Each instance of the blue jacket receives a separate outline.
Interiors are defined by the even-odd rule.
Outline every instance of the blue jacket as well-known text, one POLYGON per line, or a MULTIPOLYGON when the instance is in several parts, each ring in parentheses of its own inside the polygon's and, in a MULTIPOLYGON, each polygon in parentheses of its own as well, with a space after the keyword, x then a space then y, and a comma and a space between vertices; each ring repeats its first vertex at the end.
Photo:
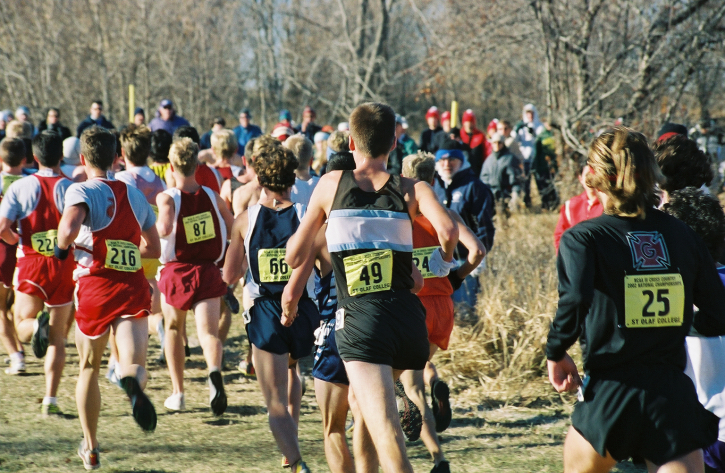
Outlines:
POLYGON ((243 128, 240 124, 232 130, 237 138, 239 146, 238 153, 243 156, 246 144, 252 139, 262 135, 262 131, 258 126, 250 124, 247 128, 243 128))
POLYGON ((156 117, 151 120, 149 124, 149 127, 152 132, 159 129, 163 129, 173 135, 174 131, 178 128, 182 126, 188 126, 191 124, 185 118, 174 114, 170 121, 164 120, 159 117, 156 117))
POLYGON ((80 137, 85 129, 95 125, 102 127, 106 129, 111 130, 115 129, 114 125, 102 114, 97 120, 93 120, 89 115, 77 126, 77 137, 81 138, 80 137))
MULTIPOLYGON (((466 224, 476 235, 489 252, 493 246, 495 230, 493 222, 493 218, 495 211, 493 194, 488 186, 478 178, 470 167, 465 167, 453 176, 450 186, 446 187, 444 182, 437 174, 434 184, 434 189, 439 201, 446 207, 458 213, 466 224)), ((466 257, 468 252, 460 243, 458 247, 458 260, 466 257)))

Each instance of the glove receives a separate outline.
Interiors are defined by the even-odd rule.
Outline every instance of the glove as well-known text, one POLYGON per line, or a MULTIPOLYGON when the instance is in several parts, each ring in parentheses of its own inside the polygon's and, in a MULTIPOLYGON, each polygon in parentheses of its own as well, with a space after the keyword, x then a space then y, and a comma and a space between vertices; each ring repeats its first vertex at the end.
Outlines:
POLYGON ((457 271, 452 271, 447 275, 448 279, 451 284, 454 291, 457 291, 461 286, 464 280, 464 279, 459 277, 457 271))
POLYGON ((449 262, 444 261, 443 256, 442 249, 438 248, 431 256, 429 262, 429 269, 435 276, 440 278, 448 275, 451 269, 457 267, 457 262, 453 260, 449 262))
POLYGON ((68 257, 70 249, 70 247, 66 249, 60 249, 57 244, 54 247, 54 256, 60 260, 64 260, 68 257))
POLYGON ((233 314, 238 314, 240 309, 240 305, 233 293, 234 290, 232 286, 227 286, 227 293, 222 297, 227 306, 233 314))

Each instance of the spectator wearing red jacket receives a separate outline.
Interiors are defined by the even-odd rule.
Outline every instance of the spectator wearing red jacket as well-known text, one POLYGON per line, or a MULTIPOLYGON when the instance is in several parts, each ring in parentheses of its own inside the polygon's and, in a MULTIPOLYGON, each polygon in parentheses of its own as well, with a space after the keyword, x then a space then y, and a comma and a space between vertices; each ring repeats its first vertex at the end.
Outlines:
POLYGON ((584 157, 580 160, 579 167, 579 174, 578 179, 584 189, 584 192, 566 201, 560 210, 560 215, 554 235, 554 240, 555 246, 558 252, 561 237, 565 231, 582 221, 594 218, 603 214, 603 207, 599 200, 595 189, 588 187, 585 182, 585 176, 589 171, 589 167, 586 163, 586 158, 584 157))
POLYGON ((462 128, 460 131, 460 137, 463 143, 467 145, 470 150, 468 160, 470 166, 476 176, 480 175, 484 160, 489 153, 490 155, 490 150, 486 154, 486 149, 489 145, 483 132, 476 127, 476 118, 474 113, 470 108, 464 112, 461 120, 462 128))

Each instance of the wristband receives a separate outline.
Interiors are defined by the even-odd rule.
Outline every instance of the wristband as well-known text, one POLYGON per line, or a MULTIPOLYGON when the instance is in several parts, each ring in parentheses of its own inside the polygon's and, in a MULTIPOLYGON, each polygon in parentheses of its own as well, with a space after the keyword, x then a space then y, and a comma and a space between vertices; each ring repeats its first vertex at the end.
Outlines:
POLYGON ((66 249, 61 249, 56 243, 54 247, 54 256, 60 260, 64 260, 68 257, 70 249, 70 247, 66 249))
POLYGON ((457 291, 461 286, 464 280, 464 278, 460 278, 458 275, 457 271, 452 271, 447 275, 448 279, 451 284, 454 291, 457 291))

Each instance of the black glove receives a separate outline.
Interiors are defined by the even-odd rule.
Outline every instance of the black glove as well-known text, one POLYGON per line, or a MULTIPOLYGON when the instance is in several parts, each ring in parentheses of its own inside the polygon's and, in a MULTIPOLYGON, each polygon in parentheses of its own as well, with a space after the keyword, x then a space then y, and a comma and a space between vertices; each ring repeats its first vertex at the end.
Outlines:
POLYGON ((227 306, 233 314, 238 314, 240 309, 240 305, 234 294, 233 295, 234 290, 232 286, 227 286, 227 293, 222 297, 227 306))
POLYGON ((450 271, 447 277, 452 286, 454 291, 458 290, 461 286, 465 278, 461 278, 458 276, 457 269, 453 269, 455 270, 450 271))
POLYGON ((70 247, 66 249, 60 249, 56 243, 54 247, 54 256, 60 260, 64 260, 68 257, 70 249, 70 247))

